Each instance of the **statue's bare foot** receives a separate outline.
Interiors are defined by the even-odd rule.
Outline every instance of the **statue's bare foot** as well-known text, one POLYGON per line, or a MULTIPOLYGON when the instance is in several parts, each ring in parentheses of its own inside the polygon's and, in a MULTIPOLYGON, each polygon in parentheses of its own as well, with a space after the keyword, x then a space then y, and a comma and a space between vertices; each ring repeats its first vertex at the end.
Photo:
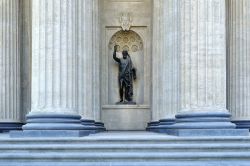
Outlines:
POLYGON ((118 101, 120 102, 116 102, 116 104, 124 104, 124 101, 122 100, 118 101))
POLYGON ((131 105, 136 105, 136 102, 132 101, 127 101, 126 104, 131 105))

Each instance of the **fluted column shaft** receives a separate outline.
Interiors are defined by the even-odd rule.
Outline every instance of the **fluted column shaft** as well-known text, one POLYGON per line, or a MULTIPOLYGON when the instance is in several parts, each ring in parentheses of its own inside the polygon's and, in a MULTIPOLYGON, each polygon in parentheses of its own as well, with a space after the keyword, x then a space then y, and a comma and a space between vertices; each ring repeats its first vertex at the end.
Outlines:
POLYGON ((180 55, 180 66, 181 74, 180 72, 181 98, 181 108, 183 109, 207 107, 219 107, 224 109, 226 106, 226 49, 225 10, 225 1, 221 0, 189 0, 191 1, 181 0, 179 2, 181 6, 180 26, 181 30, 180 55))
POLYGON ((228 108, 232 114, 232 118, 235 120, 250 120, 250 56, 250 11, 250 0, 228 0, 227 3, 228 10, 227 12, 228 20, 227 18, 228 24, 227 23, 228 31, 228 89, 228 108))
POLYGON ((77 97, 78 96, 77 81, 78 77, 77 72, 78 63, 77 58, 76 44, 77 36, 76 28, 77 24, 77 6, 78 4, 76 0, 42 0, 33 0, 32 3, 32 77, 32 109, 31 113, 68 113, 73 114, 77 113, 78 102, 77 97))
POLYGON ((0 0, 0 79, 0 122, 20 122, 20 64, 19 29, 19 15, 18 17, 19 1, 17 0, 0 0))
POLYGON ((179 10, 179 2, 176 0, 154 0, 153 27, 153 54, 152 61, 153 65, 152 94, 152 116, 153 121, 166 118, 174 118, 175 115, 179 108, 179 53, 178 52, 180 48, 179 41, 179 19, 178 21, 180 11, 179 10))
POLYGON ((78 96, 79 110, 79 114, 83 116, 85 119, 89 119, 100 120, 100 85, 101 87, 100 78, 100 64, 99 59, 100 55, 99 50, 99 45, 100 41, 99 34, 99 11, 98 0, 78 0, 78 7, 78 38, 77 49, 79 58, 78 65, 79 65, 78 72, 79 98, 78 96))
POLYGON ((152 101, 153 119, 156 120, 164 118, 170 118, 174 116, 178 110, 201 107, 218 107, 225 108, 226 104, 226 47, 225 12, 225 2, 220 0, 203 0, 205 1, 193 0, 188 1, 182 0, 156 0, 154 2, 153 43, 153 80, 152 101))

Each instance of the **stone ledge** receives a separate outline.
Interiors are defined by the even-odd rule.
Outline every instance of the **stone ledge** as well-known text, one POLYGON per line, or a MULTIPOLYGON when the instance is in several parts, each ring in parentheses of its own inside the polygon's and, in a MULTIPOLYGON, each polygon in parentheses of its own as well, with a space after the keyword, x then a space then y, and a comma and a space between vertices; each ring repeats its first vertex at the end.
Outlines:
POLYGON ((78 130, 80 131, 74 130, 40 130, 42 131, 36 130, 26 130, 24 131, 11 131, 10 133, 10 137, 15 138, 32 137, 80 137, 89 135, 91 132, 92 131, 84 130, 78 130))
POLYGON ((157 131, 160 133, 165 133, 171 135, 189 137, 202 136, 206 137, 204 136, 249 136, 249 130, 245 129, 158 129, 157 131))
POLYGON ((23 123, 17 122, 0 122, 0 133, 3 132, 7 132, 13 130, 21 130, 22 128, 23 123))
POLYGON ((236 128, 242 129, 246 129, 250 130, 250 120, 233 120, 232 123, 236 124, 236 128))
POLYGON ((102 108, 105 109, 134 109, 138 108, 139 109, 148 109, 151 107, 148 105, 103 105, 102 108))

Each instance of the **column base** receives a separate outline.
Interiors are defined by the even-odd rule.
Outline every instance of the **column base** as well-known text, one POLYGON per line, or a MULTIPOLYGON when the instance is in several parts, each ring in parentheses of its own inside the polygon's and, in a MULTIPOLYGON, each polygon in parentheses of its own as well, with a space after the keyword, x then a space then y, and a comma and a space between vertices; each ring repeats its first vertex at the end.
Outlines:
POLYGON ((241 129, 246 129, 250 130, 250 120, 233 120, 232 123, 236 124, 236 128, 241 129))
POLYGON ((23 123, 13 122, 1 122, 0 125, 0 133, 7 132, 14 130, 22 130, 22 127, 23 123))
POLYGON ((151 123, 151 126, 147 128, 150 129, 147 131, 159 132, 157 133, 162 133, 162 129, 164 129, 168 127, 169 125, 173 125, 175 123, 175 119, 162 119, 160 120, 156 123, 151 123))
POLYGON ((146 131, 150 131, 155 132, 154 128, 155 129, 154 127, 158 126, 160 122, 158 121, 153 121, 151 122, 150 122, 147 124, 146 131))
POLYGON ((81 116, 80 115, 70 114, 63 114, 49 113, 45 114, 31 113, 26 116, 27 120, 27 124, 22 126, 23 131, 11 131, 10 134, 11 137, 78 137, 85 136, 91 134, 92 134, 91 130, 82 125, 80 120, 81 116))
POLYGON ((106 131, 106 129, 103 122, 95 122, 95 126, 98 127, 101 132, 106 131))
POLYGON ((81 124, 92 133, 96 133, 100 132, 105 131, 104 124, 100 122, 98 122, 98 123, 93 120, 85 119, 81 119, 81 124))
POLYGON ((232 123, 231 124, 230 117, 231 117, 230 113, 229 113, 225 111, 221 112, 209 111, 208 112, 204 111, 187 111, 179 113, 175 116, 176 118, 175 123, 171 125, 167 125, 157 126, 158 130, 157 131, 161 133, 165 133, 170 135, 181 136, 248 136, 250 132, 246 129, 236 129, 236 125, 232 123))
POLYGON ((25 130, 23 131, 11 131, 10 133, 10 137, 14 138, 31 137, 79 137, 86 136, 90 134, 91 134, 91 132, 87 130, 54 130, 25 130))

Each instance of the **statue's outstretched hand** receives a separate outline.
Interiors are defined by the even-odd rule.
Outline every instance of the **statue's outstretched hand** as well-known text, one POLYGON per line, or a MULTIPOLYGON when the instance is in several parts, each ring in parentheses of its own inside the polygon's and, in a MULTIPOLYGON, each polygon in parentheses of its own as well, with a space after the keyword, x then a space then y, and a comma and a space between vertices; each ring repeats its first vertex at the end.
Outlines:
POLYGON ((114 48, 115 53, 116 52, 118 47, 118 45, 115 45, 114 48))

